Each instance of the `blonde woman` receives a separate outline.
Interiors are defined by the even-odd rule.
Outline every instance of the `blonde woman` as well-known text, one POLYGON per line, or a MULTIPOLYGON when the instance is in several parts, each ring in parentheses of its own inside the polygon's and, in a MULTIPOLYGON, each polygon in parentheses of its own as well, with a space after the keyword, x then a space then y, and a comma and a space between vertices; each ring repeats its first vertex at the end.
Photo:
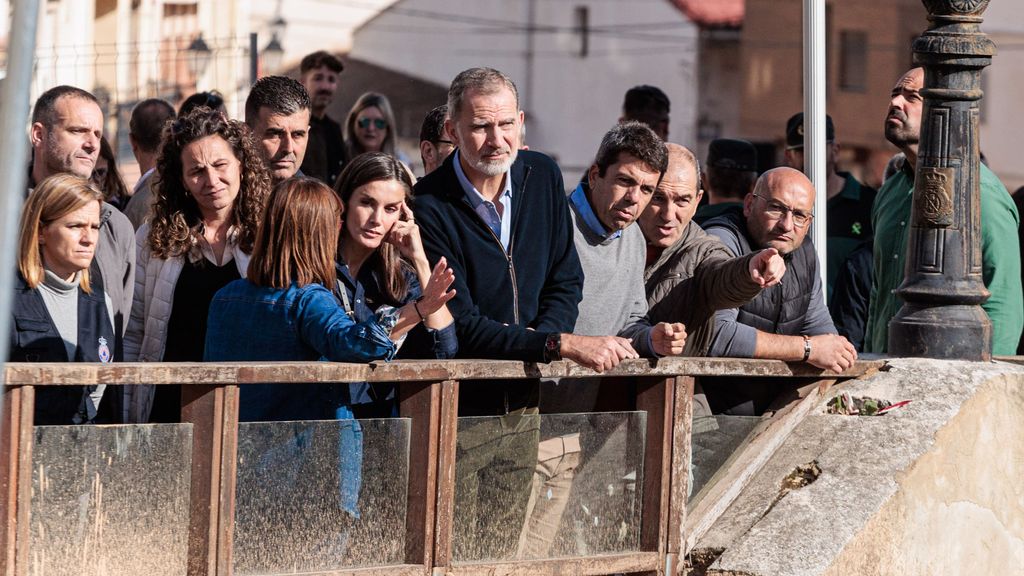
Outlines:
MULTIPOLYGON (((111 303, 104 296, 101 282, 90 278, 89 272, 99 237, 102 194, 84 178, 63 172, 43 180, 27 198, 21 214, 17 277, 14 298, 9 360, 15 362, 112 362, 119 353, 112 323, 111 303)), ((35 424, 64 424, 114 421, 113 394, 105 395, 103 386, 61 386, 37 388, 35 406, 35 424)))

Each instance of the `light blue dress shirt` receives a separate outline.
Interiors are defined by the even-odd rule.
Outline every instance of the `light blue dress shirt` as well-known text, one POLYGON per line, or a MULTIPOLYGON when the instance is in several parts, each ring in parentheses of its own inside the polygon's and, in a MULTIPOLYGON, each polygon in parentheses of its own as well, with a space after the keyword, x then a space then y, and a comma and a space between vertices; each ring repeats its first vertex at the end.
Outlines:
POLYGON ((504 189, 499 197, 499 201, 503 207, 500 217, 493 202, 482 195, 472 184, 462 169, 458 150, 456 150, 453 162, 457 177, 465 193, 470 205, 500 240, 506 251, 509 249, 511 230, 512 201, 512 187, 510 170, 504 174, 504 189))

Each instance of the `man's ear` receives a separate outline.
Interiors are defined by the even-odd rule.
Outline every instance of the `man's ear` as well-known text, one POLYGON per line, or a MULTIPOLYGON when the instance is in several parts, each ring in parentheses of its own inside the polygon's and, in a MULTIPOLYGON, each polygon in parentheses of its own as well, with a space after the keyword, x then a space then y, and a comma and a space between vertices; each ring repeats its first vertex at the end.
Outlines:
POLYGON ((444 122, 444 131, 448 138, 453 143, 455 147, 459 147, 460 144, 453 120, 450 118, 446 118, 444 122))
POLYGON ((694 203, 699 204, 704 194, 704 189, 699 187, 698 188, 694 199, 694 203))
POLYGON ((596 179, 599 177, 599 168, 596 163, 591 165, 587 175, 588 185, 589 189, 593 189, 595 184, 596 179))
POLYGON ((422 162, 426 165, 426 161, 428 157, 433 158, 435 154, 435 150, 434 145, 430 142, 426 140, 419 141, 419 148, 422 162))
POLYGON ((34 122, 30 129, 30 140, 33 146, 33 147, 38 145, 46 138, 47 131, 41 122, 34 122))
POLYGON ((753 194, 753 192, 749 192, 744 198, 743 204, 744 212, 744 216, 749 218, 753 210, 752 205, 756 198, 753 194))

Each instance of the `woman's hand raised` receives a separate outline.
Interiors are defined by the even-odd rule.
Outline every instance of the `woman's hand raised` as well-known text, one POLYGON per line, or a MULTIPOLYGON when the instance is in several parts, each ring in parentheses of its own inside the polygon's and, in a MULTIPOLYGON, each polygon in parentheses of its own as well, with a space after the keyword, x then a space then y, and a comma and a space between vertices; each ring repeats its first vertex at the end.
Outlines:
POLYGON ((426 318, 437 311, 456 295, 456 290, 448 290, 454 281, 454 272, 447 265, 446 259, 442 257, 433 269, 429 278, 416 305, 419 314, 426 318))
POLYGON ((426 265, 426 256, 423 247, 419 229, 414 219, 412 211, 404 202, 401 207, 401 217, 393 226, 385 241, 396 247, 404 258, 415 264, 421 261, 426 265))

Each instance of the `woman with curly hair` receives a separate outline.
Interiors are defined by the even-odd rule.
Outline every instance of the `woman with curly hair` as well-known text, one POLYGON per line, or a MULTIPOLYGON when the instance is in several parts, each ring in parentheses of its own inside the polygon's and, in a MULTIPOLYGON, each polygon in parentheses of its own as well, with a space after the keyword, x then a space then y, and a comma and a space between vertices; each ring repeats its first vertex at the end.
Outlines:
MULTIPOLYGON (((208 309, 214 294, 230 282, 245 277, 260 217, 270 188, 270 179, 249 130, 243 123, 227 119, 223 113, 200 107, 166 126, 157 163, 152 219, 136 233, 138 249, 134 302, 124 342, 126 361, 203 361, 208 309)), ((175 422, 179 419, 180 387, 135 386, 127 399, 125 419, 130 422, 175 422)))

